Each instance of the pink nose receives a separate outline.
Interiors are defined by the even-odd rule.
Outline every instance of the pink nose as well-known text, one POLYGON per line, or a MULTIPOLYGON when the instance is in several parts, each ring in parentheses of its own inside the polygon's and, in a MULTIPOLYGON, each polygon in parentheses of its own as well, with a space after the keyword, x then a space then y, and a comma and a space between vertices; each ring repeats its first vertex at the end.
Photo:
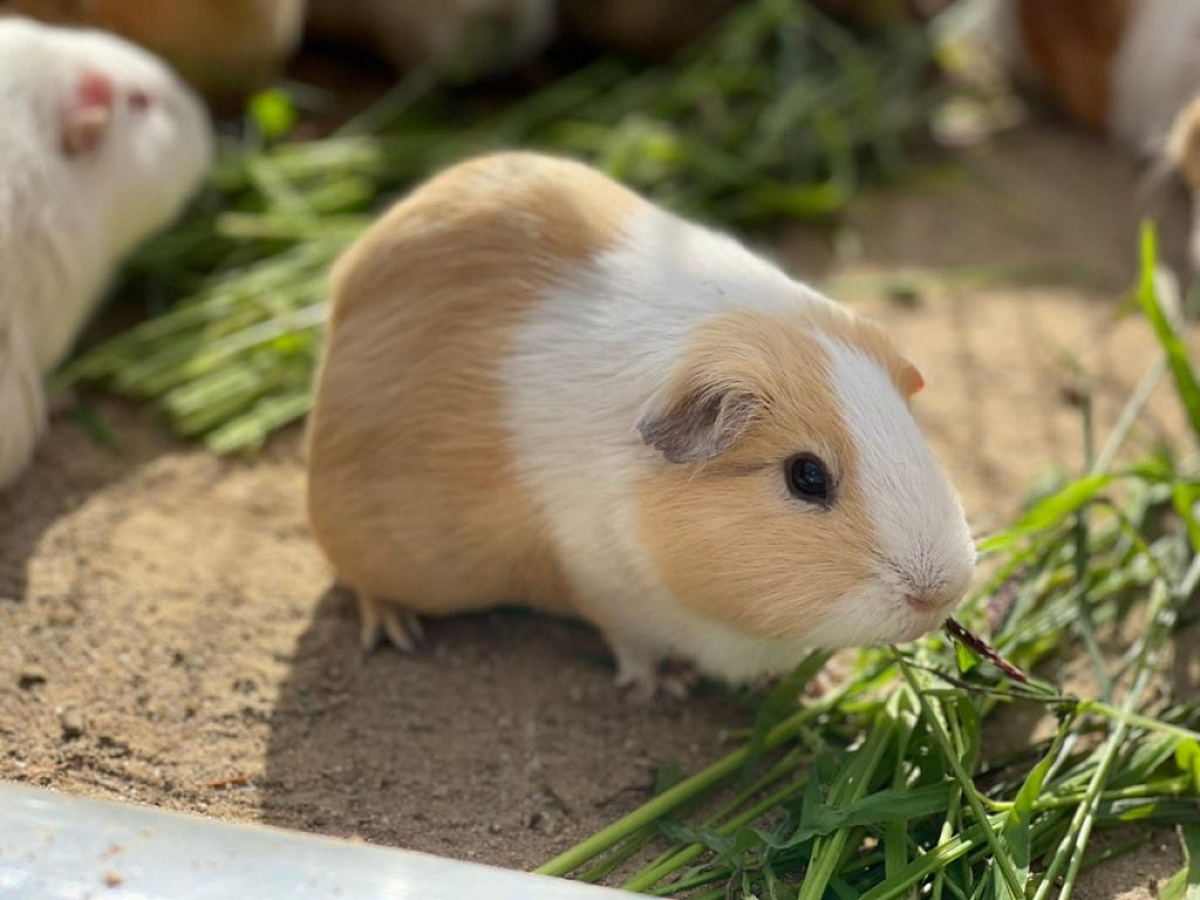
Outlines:
POLYGON ((922 591, 920 592, 914 592, 906 595, 906 600, 909 606, 916 611, 924 613, 931 611, 941 605, 938 597, 936 593, 922 591))

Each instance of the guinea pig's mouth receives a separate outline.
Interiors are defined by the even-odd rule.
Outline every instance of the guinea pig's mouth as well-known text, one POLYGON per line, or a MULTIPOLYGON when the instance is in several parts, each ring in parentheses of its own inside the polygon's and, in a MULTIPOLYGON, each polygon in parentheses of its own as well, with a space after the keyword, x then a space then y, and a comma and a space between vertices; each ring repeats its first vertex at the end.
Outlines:
POLYGON ((902 641, 913 641, 940 627, 949 619, 962 600, 965 592, 949 591, 935 595, 927 594, 915 594, 902 591, 895 595, 894 604, 898 609, 904 621, 902 641))
POLYGON ((910 616, 907 626, 903 630, 903 634, 898 642, 902 643, 917 640, 942 626, 949 617, 950 610, 941 611, 910 616))

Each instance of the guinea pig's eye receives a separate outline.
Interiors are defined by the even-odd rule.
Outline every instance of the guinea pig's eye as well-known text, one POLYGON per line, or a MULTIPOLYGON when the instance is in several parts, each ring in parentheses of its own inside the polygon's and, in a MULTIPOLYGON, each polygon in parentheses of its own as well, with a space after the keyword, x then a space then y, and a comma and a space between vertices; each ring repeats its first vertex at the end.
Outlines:
POLYGON ((151 104, 151 98, 146 92, 135 89, 128 92, 128 99, 131 109, 138 111, 142 111, 148 108, 151 104))
POLYGON ((786 465, 786 477, 789 489, 796 498, 810 502, 824 504, 829 501, 832 490, 831 479, 825 465, 817 458, 810 454, 803 454, 790 459, 786 465))

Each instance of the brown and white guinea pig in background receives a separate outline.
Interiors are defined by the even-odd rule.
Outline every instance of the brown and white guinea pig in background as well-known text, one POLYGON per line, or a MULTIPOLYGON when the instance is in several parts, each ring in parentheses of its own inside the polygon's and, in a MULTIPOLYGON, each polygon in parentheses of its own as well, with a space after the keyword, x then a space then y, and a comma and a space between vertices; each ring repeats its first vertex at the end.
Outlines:
POLYGON ((440 615, 516 602, 583 618, 600 629, 618 659, 618 682, 652 694, 659 660, 689 660, 703 673, 736 683, 788 670, 811 648, 912 640, 942 623, 965 594, 976 556, 960 502, 908 409, 922 377, 879 329, 779 271, 729 237, 677 218, 582 164, 525 152, 481 157, 442 172, 392 208, 342 258, 333 270, 333 308, 309 431, 309 512, 316 536, 343 583, 358 593, 365 649, 384 634, 402 649, 413 645, 417 614, 440 615))
POLYGON ((990 47, 1022 81, 1045 96, 1076 123, 1105 136, 1138 155, 1153 156, 1160 152, 1175 116, 1200 90, 1200 4, 1192 0, 977 0, 983 11, 969 35, 990 47))
MULTIPOLYGON (((1145 214, 1166 218, 1159 224, 1172 226, 1172 207, 1160 205, 1170 174, 1178 175, 1192 190, 1194 199, 1200 195, 1200 179, 1187 159, 1192 119, 1200 121, 1200 108, 1191 103, 1200 95, 1200 3, 1195 0, 978 0, 966 9, 973 16, 960 35, 991 52, 1016 80, 1051 103, 1071 121, 1107 139, 1147 167, 1138 201, 1145 214)), ((1200 202, 1193 203, 1191 266, 1200 270, 1200 202)))
POLYGON ((308 0, 84 0, 6 0, 0 7, 52 24, 98 28, 115 33, 146 48, 167 61, 186 81, 218 103, 234 100, 273 82, 299 45, 304 29, 308 0))
POLYGON ((46 404, 42 379, 66 356, 121 258, 139 242, 173 218, 195 190, 211 159, 213 139, 206 112, 198 99, 159 59, 119 38, 99 32, 64 29, 19 18, 1 18, 0 27, 0 225, 0 487, 10 483, 26 465, 46 420, 46 404))
POLYGON ((962 35, 994 53, 1018 81, 1043 96, 1075 123, 1108 139, 1145 162, 1162 160, 1176 118, 1200 92, 1200 4, 1192 0, 975 0, 975 15, 962 35))

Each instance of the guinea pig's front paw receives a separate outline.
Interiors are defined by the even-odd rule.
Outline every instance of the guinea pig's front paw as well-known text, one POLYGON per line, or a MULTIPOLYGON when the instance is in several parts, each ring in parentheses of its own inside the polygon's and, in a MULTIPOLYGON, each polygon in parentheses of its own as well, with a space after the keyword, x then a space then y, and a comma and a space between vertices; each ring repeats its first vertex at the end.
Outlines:
POLYGON ((854 669, 854 661, 853 650, 848 654, 844 651, 830 658, 804 687, 803 694, 813 698, 820 698, 836 690, 848 681, 854 669))
POLYGON ((662 664, 660 672, 660 661, 652 655, 617 651, 618 670, 615 682, 617 687, 625 691, 627 700, 633 705, 647 705, 662 694, 680 700, 687 699, 699 680, 699 673, 691 666, 662 664))
POLYGON ((384 639, 395 648, 406 654, 414 654, 424 643, 423 630, 417 615, 396 605, 357 590, 355 594, 360 616, 360 649, 364 657, 372 652, 384 639))

